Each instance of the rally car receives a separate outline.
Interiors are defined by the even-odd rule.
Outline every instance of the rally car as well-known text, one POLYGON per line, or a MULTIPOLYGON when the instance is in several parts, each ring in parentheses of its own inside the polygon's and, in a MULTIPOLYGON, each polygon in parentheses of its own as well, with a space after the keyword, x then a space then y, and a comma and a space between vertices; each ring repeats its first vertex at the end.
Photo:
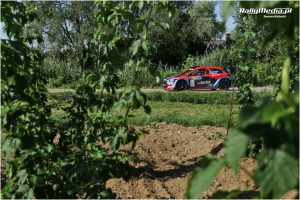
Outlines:
POLYGON ((213 66, 195 66, 193 67, 192 67, 188 70, 177 76, 172 77, 164 79, 164 84, 163 89, 166 90, 187 90, 185 89, 194 90, 215 90, 219 88, 219 89, 226 90, 230 88, 232 82, 232 78, 231 74, 225 71, 223 67, 213 66))

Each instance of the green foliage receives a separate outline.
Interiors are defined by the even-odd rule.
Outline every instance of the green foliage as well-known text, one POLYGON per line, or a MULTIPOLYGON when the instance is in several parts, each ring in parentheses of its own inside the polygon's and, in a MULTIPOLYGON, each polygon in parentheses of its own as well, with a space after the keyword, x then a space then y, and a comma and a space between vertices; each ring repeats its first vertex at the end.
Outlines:
MULTIPOLYGON (((145 115, 141 109, 134 113, 129 119, 129 124, 142 125, 147 125, 152 123, 159 122, 173 123, 182 125, 187 126, 195 126, 208 125, 220 127, 225 127, 228 117, 229 113, 226 105, 218 105, 200 104, 196 104, 177 102, 153 102, 149 101, 149 105, 152 107, 152 112, 150 116, 145 115)), ((236 122, 236 117, 238 112, 238 108, 234 106, 234 112, 233 121, 236 122)))
MULTIPOLYGON (((228 105, 229 102, 231 97, 231 93, 229 92, 217 91, 213 92, 151 92, 147 93, 147 96, 149 100, 154 101, 160 101, 179 102, 183 102, 197 104, 212 104, 216 105, 219 104, 224 105, 228 105)), ((262 102, 264 98, 267 98, 272 96, 272 92, 254 92, 254 97, 258 102, 262 102)), ((232 103, 235 104, 235 102, 232 103)))
POLYGON ((93 35, 93 30, 91 27, 95 26, 95 21, 92 15, 95 9, 94 2, 76 2, 54 1, 35 2, 28 2, 25 4, 30 4, 37 7, 37 19, 32 22, 25 27, 25 34, 30 34, 37 33, 44 36, 44 40, 37 46, 44 52, 46 52, 46 58, 53 59, 55 60, 52 62, 63 62, 75 68, 74 70, 79 69, 85 70, 86 69, 93 68, 94 62, 91 53, 95 50, 91 42, 93 35))
POLYGON ((31 21, 35 18, 35 8, 31 6, 25 6, 21 3, 13 2, 1 2, 1 20, 5 24, 4 29, 9 39, 1 39, 1 60, 2 64, 1 85, 1 98, 4 102, 1 106, 1 117, 2 131, 6 134, 2 141, 2 150, 6 164, 5 175, 7 180, 2 191, 3 198, 33 198, 34 186, 44 180, 42 178, 47 171, 47 154, 52 149, 52 145, 48 143, 49 135, 49 128, 47 125, 47 120, 50 114, 49 109, 45 104, 46 100, 46 90, 45 86, 46 80, 44 75, 38 66, 42 61, 42 57, 37 51, 30 49, 28 44, 31 44, 35 37, 24 37, 22 34, 23 25, 31 21), (35 162, 39 160, 39 167, 37 168, 35 162))
MULTIPOLYGON (((259 188, 260 198, 280 198, 290 190, 299 188, 299 172, 299 104, 299 95, 298 88, 291 89, 290 75, 294 75, 290 69, 293 65, 291 61, 293 54, 291 51, 284 57, 282 69, 281 88, 275 100, 266 101, 261 105, 257 107, 244 107, 241 112, 236 126, 231 132, 226 142, 224 167, 227 163, 236 173, 238 168, 240 159, 244 154, 247 147, 247 140, 263 140, 263 147, 257 156, 258 166, 254 175, 254 179, 259 188)), ((241 2, 242 6, 249 7, 293 7, 294 14, 291 15, 283 21, 270 22, 270 32, 275 33, 282 30, 282 36, 288 47, 293 48, 298 41, 299 27, 295 20, 299 15, 299 4, 292 2, 241 2)), ((200 168, 193 176, 190 181, 195 183, 188 187, 194 187, 206 180, 197 178, 197 174, 201 173, 208 168, 200 168)), ((200 187, 196 194, 191 192, 187 194, 188 198, 192 197, 196 198, 201 197, 202 193, 209 187, 200 187)), ((218 170, 221 168, 213 164, 216 162, 211 162, 208 167, 218 170)), ((259 25, 264 22, 259 17, 254 21, 259 25)), ((265 43, 274 36, 274 34, 266 38, 265 43)))
POLYGON ((230 51, 229 49, 218 49, 208 54, 197 56, 190 56, 184 61, 183 65, 186 69, 191 67, 192 66, 221 66, 223 67, 232 66, 230 67, 234 66, 236 61, 234 61, 232 57, 229 55, 230 51))
POLYGON ((72 98, 73 94, 73 92, 60 92, 56 93, 48 93, 47 96, 48 97, 48 101, 56 101, 63 102, 61 101, 67 102, 72 98))
MULTIPOLYGON (((126 87, 127 85, 136 84, 142 87, 161 87, 161 80, 167 77, 172 76, 181 72, 182 71, 175 67, 159 64, 154 64, 150 62, 145 62, 147 63, 143 63, 141 69, 137 72, 135 66, 129 66, 125 67, 119 75, 121 87, 126 87)), ((76 88, 78 85, 78 81, 84 74, 89 73, 93 73, 93 69, 89 69, 83 71, 72 64, 72 62, 66 61, 59 61, 50 57, 46 57, 42 65, 42 69, 49 78, 49 82, 48 86, 56 88, 76 88)))
MULTIPOLYGON (((196 104, 177 102, 159 102, 147 101, 149 106, 151 106, 151 114, 147 115, 142 107, 129 114, 128 123, 131 125, 147 125, 158 122, 174 123, 186 126, 195 126, 208 125, 220 127, 226 127, 229 114, 228 107, 227 105, 196 104)), ((51 119, 56 123, 60 123, 67 120, 67 113, 60 107, 52 106, 52 110, 51 119)), ((234 106, 233 111, 233 123, 236 123, 236 120, 239 109, 237 106, 234 106)), ((52 101, 51 99, 51 104, 58 105, 63 105, 64 108, 68 103, 61 101, 52 101)), ((122 115, 125 111, 125 107, 119 111, 112 111, 112 115, 122 115)))
POLYGON ((42 68, 45 74, 47 74, 49 78, 49 86, 52 87, 59 87, 69 85, 72 87, 76 86, 76 84, 81 77, 82 75, 81 69, 77 67, 72 65, 71 66, 72 62, 68 61, 60 61, 54 58, 50 58, 49 56, 44 59, 43 65, 42 63, 42 68))
POLYGON ((250 88, 254 78, 253 75, 253 68, 251 65, 251 58, 256 56, 256 49, 258 45, 258 41, 256 33, 257 29, 253 20, 249 19, 244 19, 243 24, 236 27, 238 37, 235 40, 235 45, 232 46, 232 51, 233 57, 239 60, 236 67, 235 80, 234 85, 238 86, 239 90, 238 97, 238 102, 244 106, 249 106, 254 104, 253 96, 250 88))
POLYGON ((220 25, 217 21, 215 11, 216 2, 199 2, 201 1, 197 2, 190 8, 188 12, 190 16, 190 25, 188 31, 194 32, 193 34, 197 36, 202 40, 208 40, 215 39, 219 34, 220 36, 220 25))
POLYGON ((280 83, 280 79, 281 74, 280 73, 282 65, 283 65, 284 57, 287 51, 286 45, 284 41, 280 37, 280 35, 276 35, 273 39, 262 47, 257 48, 257 54, 260 55, 256 57, 259 59, 253 60, 253 72, 254 80, 255 80, 254 84, 269 84, 274 85, 275 83, 275 88, 278 82, 280 83))
POLYGON ((286 152, 281 150, 269 150, 264 152, 258 157, 259 167, 259 171, 256 173, 255 178, 257 182, 260 186, 262 196, 279 198, 289 190, 297 187, 298 182, 299 178, 299 171, 298 164, 297 160, 286 152), (271 183, 277 183, 275 184, 269 184, 271 183))
POLYGON ((2 192, 3 198, 111 198, 115 196, 105 186, 106 181, 111 177, 126 176, 128 163, 132 160, 133 152, 120 151, 119 146, 131 143, 133 148, 138 136, 144 134, 127 126, 129 111, 142 107, 147 115, 152 111, 147 104, 146 97, 137 86, 129 87, 117 97, 113 96, 118 88, 118 74, 126 63, 137 64, 149 53, 150 45, 147 41, 147 30, 153 26, 159 25, 155 21, 138 19, 131 10, 140 9, 147 5, 148 9, 165 9, 167 4, 162 2, 153 4, 141 2, 122 3, 116 4, 112 2, 98 2, 95 6, 99 9, 96 13, 97 27, 95 34, 94 43, 98 48, 97 57, 97 68, 91 73, 85 74, 68 104, 64 106, 65 116, 63 120, 54 122, 49 118, 51 109, 47 106, 46 89, 46 80, 40 66, 42 58, 35 49, 29 47, 34 38, 29 34, 25 35, 22 31, 27 22, 34 20, 35 14, 35 7, 31 4, 24 4, 20 2, 2 2, 1 7, 1 19, 5 24, 4 29, 10 39, 1 41, 1 54, 3 67, 1 83, 1 97, 4 101, 1 110, 2 129, 5 134, 2 145, 6 166, 6 180, 2 192), (132 42, 130 49, 120 49, 115 43, 125 31, 134 32, 139 36, 132 42), (120 27, 125 17, 133 26, 126 29, 120 27), (115 51, 129 57, 110 57, 115 51), (96 94, 96 88, 101 89, 100 94, 96 94), (103 31, 103 27, 108 27, 107 32, 103 31), (112 115, 112 113, 123 113, 120 115, 112 115), (116 33, 112 36, 109 31, 116 33))
POLYGON ((226 143, 225 150, 226 154, 225 157, 227 161, 229 166, 232 168, 236 175, 237 173, 238 175, 238 165, 235 163, 238 163, 239 159, 243 156, 247 146, 249 139, 250 138, 246 135, 245 135, 238 130, 234 129, 228 137, 228 141, 226 143))
POLYGON ((154 101, 160 101, 179 102, 183 102, 197 104, 220 104, 227 105, 228 103, 229 98, 231 94, 227 92, 199 92, 201 93, 195 92, 148 92, 147 95, 148 99, 154 101))
POLYGON ((189 180, 187 194, 188 198, 192 199, 196 199, 199 198, 199 193, 200 193, 208 188, 212 183, 214 179, 222 168, 224 164, 224 160, 223 158, 219 159, 215 159, 208 157, 207 157, 206 166, 203 166, 202 168, 195 171, 194 172, 192 176, 193 178, 189 180), (207 164, 208 162, 209 164, 208 166, 207 164))
MULTIPOLYGON (((296 23, 294 21, 298 14, 293 12, 286 20, 284 23, 282 19, 277 20, 262 18, 262 15, 254 16, 240 15, 236 13, 237 23, 236 29, 232 32, 233 43, 229 57, 236 62, 237 70, 237 79, 236 85, 251 84, 267 84, 274 85, 276 91, 279 92, 279 86, 281 82, 281 73, 284 60, 288 54, 292 58, 290 70, 290 76, 291 80, 290 87, 291 91, 295 89, 295 87, 299 81, 299 76, 297 75, 299 68, 297 67, 299 62, 298 58, 299 50, 298 46, 299 38, 295 38, 291 39, 290 37, 295 32, 297 32, 297 28, 293 26, 285 26, 289 23, 296 23), (288 40, 286 33, 289 32, 288 40), (278 26, 278 24, 282 24, 282 26, 278 26)), ((245 92, 241 92, 241 97, 244 96, 250 95, 248 87, 244 87, 245 92)), ((253 3, 241 3, 240 6, 249 7, 253 3)), ((247 98, 241 98, 241 102, 247 102, 247 98)), ((285 3, 278 3, 278 6, 286 6, 285 3)), ((266 3, 266 5, 270 4, 272 8, 272 3, 266 3)), ((240 7, 236 7, 237 10, 240 7)), ((229 5, 233 3, 228 3, 229 5)))
POLYGON ((162 80, 166 78, 174 76, 179 74, 183 72, 181 71, 184 70, 182 67, 174 66, 161 65, 163 66, 158 66, 159 73, 160 75, 160 79, 162 80))
MULTIPOLYGON (((294 40, 298 41, 298 43, 292 44, 291 48, 289 49, 290 61, 290 66, 288 70, 290 80, 289 83, 289 90, 292 92, 296 92, 299 87, 299 45, 298 47, 299 41, 299 37, 294 40)), ((283 69, 283 67, 285 59, 284 54, 282 57, 280 68, 275 75, 275 89, 276 93, 279 93, 282 79, 281 74, 282 76, 281 72, 283 69)))
MULTIPOLYGON (((177 6, 177 11, 171 19, 167 19, 168 15, 166 12, 155 13, 157 19, 160 20, 167 21, 169 25, 169 29, 167 31, 163 31, 157 28, 153 29, 149 32, 149 39, 154 43, 156 51, 148 58, 155 63, 162 63, 170 65, 177 65, 185 60, 190 55, 204 54, 206 46, 203 41, 217 38, 220 33, 220 29, 219 24, 216 19, 214 8, 215 2, 195 2, 183 8, 177 6)), ((172 2, 172 4, 176 4, 179 2, 172 2)))
MULTIPOLYGON (((298 142, 299 138, 298 131, 299 99, 298 94, 288 96, 285 100, 279 102, 273 101, 267 102, 259 107, 245 108, 241 114, 236 127, 230 134, 227 143, 226 141, 225 156, 226 162, 236 173, 238 168, 238 160, 244 155, 249 139, 256 139, 263 138, 264 142, 264 147, 258 155, 258 168, 255 174, 255 179, 260 188, 261 197, 270 198, 279 198, 289 190, 297 187, 297 182, 299 177, 298 170, 298 162, 299 146, 298 142), (287 172, 288 168, 291 171, 287 172)), ((188 193, 188 197, 196 197, 189 193, 188 193)), ((201 195, 205 188, 196 195, 201 195)), ((196 178, 192 177, 192 181, 196 178)), ((197 188, 197 185, 192 186, 197 188)), ((206 180, 202 179, 201 182, 206 180)), ((211 164, 209 167, 213 167, 211 164)))
POLYGON ((173 67, 169 67, 165 65, 160 64, 156 64, 149 62, 145 62, 147 63, 142 63, 143 67, 137 72, 135 66, 126 66, 123 72, 120 76, 120 82, 122 86, 124 86, 132 84, 136 84, 142 87, 161 87, 161 83, 160 85, 161 80, 172 75, 180 73, 178 71, 178 70, 173 67))
MULTIPOLYGON (((158 92, 153 91, 149 92, 145 92, 148 100, 153 101, 162 102, 160 101, 175 102, 180 102, 198 104, 228 105, 229 99, 231 96, 230 92, 219 91, 199 92, 195 91, 191 92, 186 91, 180 92, 158 92)), ((59 92, 57 93, 48 93, 48 100, 54 100, 62 102, 70 100, 72 96, 72 92, 59 92)), ((273 96, 273 92, 254 92, 253 94, 255 99, 257 103, 263 102, 265 98, 270 98, 273 96)), ((117 95, 114 95, 107 93, 102 94, 103 99, 106 95, 108 98, 116 98, 117 95)), ((101 96, 97 92, 97 99, 101 96)))
POLYGON ((263 147, 263 142, 262 138, 256 138, 258 139, 253 139, 248 142, 247 149, 245 155, 249 157, 256 158, 257 158, 257 155, 262 151, 263 147))

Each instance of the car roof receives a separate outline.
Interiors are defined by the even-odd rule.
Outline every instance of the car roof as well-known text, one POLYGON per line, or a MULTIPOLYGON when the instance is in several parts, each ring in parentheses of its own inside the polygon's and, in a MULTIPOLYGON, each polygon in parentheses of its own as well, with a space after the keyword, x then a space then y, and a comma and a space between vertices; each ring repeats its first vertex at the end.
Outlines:
POLYGON ((204 69, 202 68, 209 69, 221 69, 219 70, 224 69, 223 67, 219 66, 194 66, 190 68, 194 70, 195 69, 199 70, 197 69, 204 69))

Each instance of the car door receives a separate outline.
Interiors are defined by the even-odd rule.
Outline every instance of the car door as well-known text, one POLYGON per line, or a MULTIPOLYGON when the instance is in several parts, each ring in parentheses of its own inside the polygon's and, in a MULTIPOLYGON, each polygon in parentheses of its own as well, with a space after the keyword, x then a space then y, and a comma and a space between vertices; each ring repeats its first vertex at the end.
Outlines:
POLYGON ((222 70, 221 70, 217 68, 212 68, 210 69, 209 70, 209 77, 211 78, 211 82, 213 83, 217 82, 215 81, 222 77, 222 70))
POLYGON ((208 70, 207 70, 205 68, 197 70, 190 75, 191 76, 190 80, 190 84, 191 88, 205 88, 209 87, 210 83, 210 79, 208 75, 208 70))

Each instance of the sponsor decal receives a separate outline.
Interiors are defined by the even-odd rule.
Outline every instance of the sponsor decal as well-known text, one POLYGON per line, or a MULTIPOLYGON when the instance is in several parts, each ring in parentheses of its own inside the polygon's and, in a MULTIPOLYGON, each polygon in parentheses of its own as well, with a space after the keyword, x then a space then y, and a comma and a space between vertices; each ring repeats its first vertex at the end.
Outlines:
POLYGON ((199 85, 210 84, 212 82, 210 81, 201 81, 196 84, 199 85))

